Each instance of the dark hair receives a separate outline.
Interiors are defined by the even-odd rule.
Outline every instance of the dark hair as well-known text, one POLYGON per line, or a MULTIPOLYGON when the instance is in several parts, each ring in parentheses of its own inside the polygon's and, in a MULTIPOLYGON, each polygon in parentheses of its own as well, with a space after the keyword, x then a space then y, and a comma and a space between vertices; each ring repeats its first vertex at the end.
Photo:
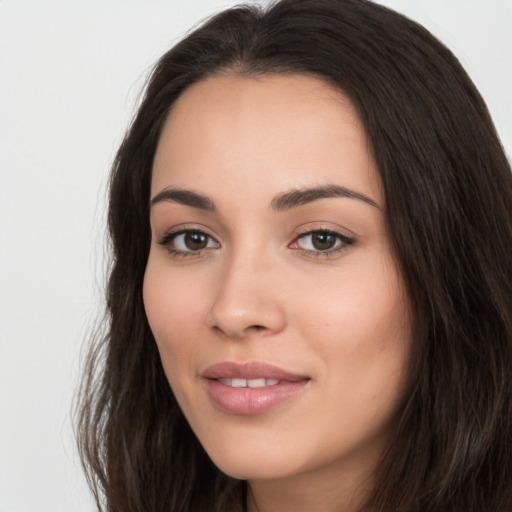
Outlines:
POLYGON ((149 197, 152 163, 161 129, 175 100, 190 85, 215 74, 230 73, 248 76, 276 73, 313 75, 335 86, 352 100, 363 122, 384 187, 390 239, 407 288, 413 314, 413 348, 409 387, 387 448, 376 471, 376 486, 364 510, 375 512, 510 512, 512 508, 512 264, 512 173, 485 104, 456 58, 423 27, 392 11, 365 0, 282 0, 265 9, 242 5, 220 13, 195 30, 160 59, 149 80, 142 103, 114 161, 110 185, 109 228, 113 254, 107 292, 108 330, 89 355, 79 406, 78 438, 82 459, 100 508, 110 512, 184 512, 244 510, 245 484, 223 475, 211 462, 183 417, 166 379, 143 306, 142 285, 150 246, 149 197))

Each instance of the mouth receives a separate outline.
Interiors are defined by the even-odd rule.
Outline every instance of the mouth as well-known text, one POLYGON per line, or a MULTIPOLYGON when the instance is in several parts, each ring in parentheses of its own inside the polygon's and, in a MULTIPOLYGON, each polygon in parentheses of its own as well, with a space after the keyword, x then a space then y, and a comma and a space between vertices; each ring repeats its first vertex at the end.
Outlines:
POLYGON ((202 374, 205 383, 208 396, 214 406, 224 412, 239 415, 251 415, 260 414, 269 410, 300 395, 306 388, 311 379, 307 376, 290 372, 278 367, 264 363, 248 363, 242 365, 230 362, 225 362, 208 367, 202 374))
POLYGON ((216 379, 221 383, 227 386, 235 388, 260 388, 264 387, 277 385, 280 381, 276 379, 267 379, 262 377, 260 378, 249 379, 237 378, 222 378, 216 379))

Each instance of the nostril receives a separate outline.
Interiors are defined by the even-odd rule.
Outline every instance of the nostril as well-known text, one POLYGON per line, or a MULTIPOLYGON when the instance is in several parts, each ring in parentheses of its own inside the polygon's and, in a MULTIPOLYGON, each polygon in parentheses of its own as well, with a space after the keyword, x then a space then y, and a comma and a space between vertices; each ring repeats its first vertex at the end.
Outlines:
POLYGON ((218 335, 226 336, 235 339, 242 339, 249 335, 257 337, 279 332, 284 328, 285 322, 284 314, 279 305, 269 301, 264 301, 252 294, 245 294, 240 302, 239 295, 233 296, 226 295, 217 297, 206 314, 205 324, 218 335))

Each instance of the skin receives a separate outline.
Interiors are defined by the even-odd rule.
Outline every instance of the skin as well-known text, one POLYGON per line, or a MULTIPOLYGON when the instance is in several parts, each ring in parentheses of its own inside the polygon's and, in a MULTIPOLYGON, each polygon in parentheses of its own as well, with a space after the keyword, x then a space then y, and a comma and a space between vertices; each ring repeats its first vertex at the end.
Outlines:
POLYGON ((227 74, 204 80, 188 88, 176 102, 166 122, 154 159, 151 198, 170 188, 191 190, 215 201, 216 212, 169 200, 155 202, 151 209, 152 243, 144 281, 144 303, 169 382, 193 430, 216 465, 228 475, 249 481, 248 511, 356 511, 372 484, 372 474, 388 438, 402 396, 410 347, 410 317, 404 286, 391 251, 385 225, 385 203, 379 177, 359 118, 349 99, 317 78, 297 75, 273 75, 251 78, 227 74), (224 361, 268 363, 310 378, 302 393, 260 414, 246 416, 222 412, 210 399, 201 375, 208 366, 224 361), (272 207, 273 198, 291 190, 328 185, 342 186, 367 197, 374 205, 358 198, 326 197, 279 211, 272 207), (311 230, 336 232, 353 240, 349 245, 335 234, 332 248, 318 251, 311 230), (187 244, 184 235, 160 243, 167 234, 186 229, 206 233, 202 249, 187 244))

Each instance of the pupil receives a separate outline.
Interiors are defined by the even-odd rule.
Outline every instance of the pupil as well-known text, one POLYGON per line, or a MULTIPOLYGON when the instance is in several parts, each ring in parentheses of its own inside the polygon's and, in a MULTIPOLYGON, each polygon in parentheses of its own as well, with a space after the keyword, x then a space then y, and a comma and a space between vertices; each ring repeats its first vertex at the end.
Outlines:
POLYGON ((204 249, 207 245, 207 236, 201 233, 186 233, 184 242, 188 249, 195 250, 199 250, 204 249))
POLYGON ((313 245, 315 249, 322 250, 326 250, 330 249, 335 246, 336 241, 336 237, 328 233, 314 233, 312 239, 313 245))

